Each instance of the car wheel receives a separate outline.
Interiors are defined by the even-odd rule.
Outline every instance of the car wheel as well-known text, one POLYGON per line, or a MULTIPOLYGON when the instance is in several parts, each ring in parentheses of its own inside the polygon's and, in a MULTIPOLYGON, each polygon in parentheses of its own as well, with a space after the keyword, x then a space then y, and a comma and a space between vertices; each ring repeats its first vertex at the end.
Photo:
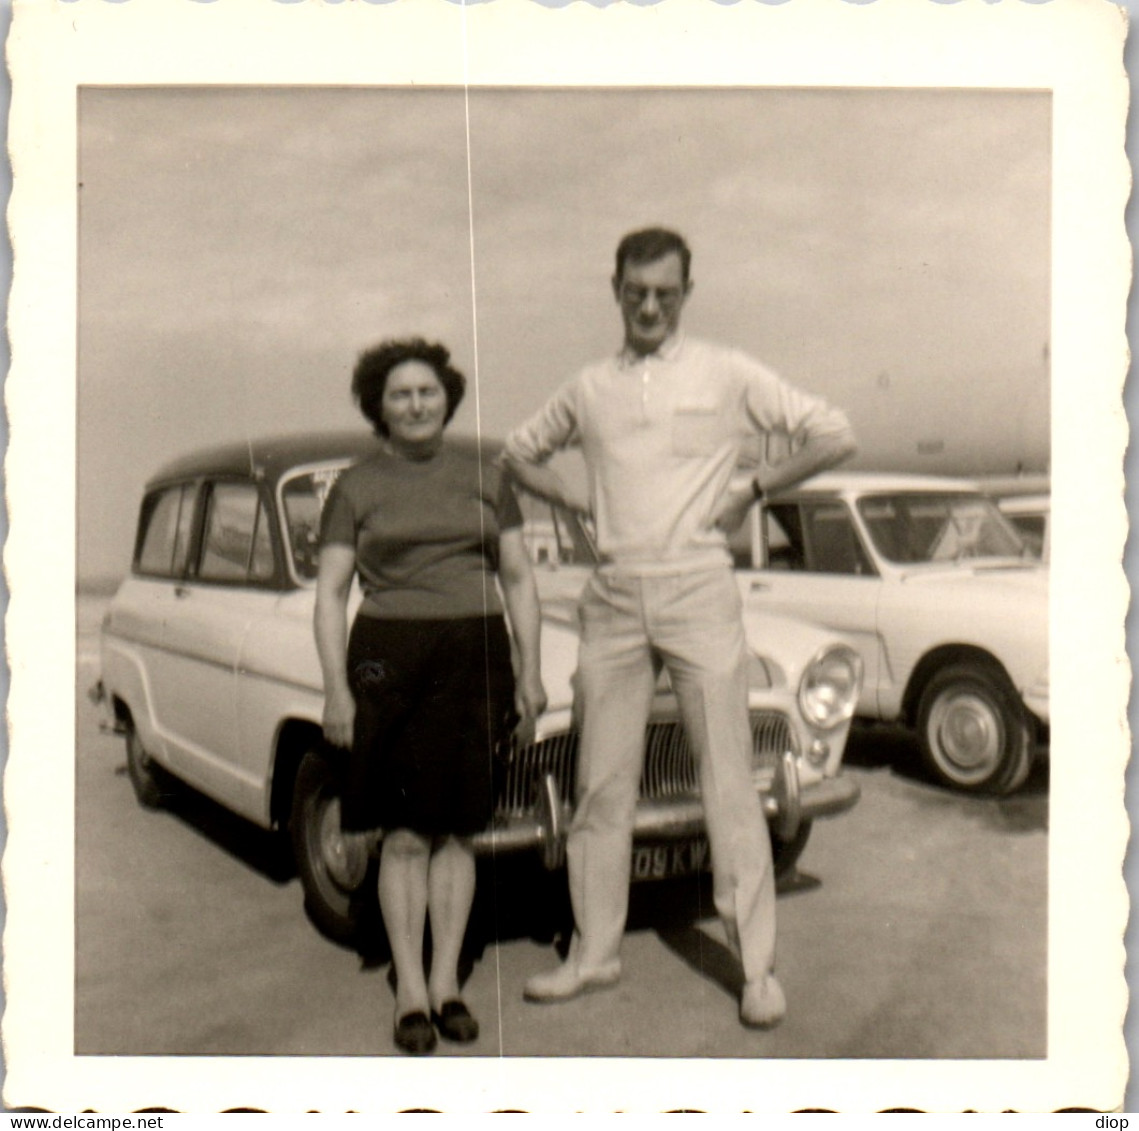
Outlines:
POLYGON ((1023 783, 1031 768, 1035 750, 1032 722, 1005 674, 991 667, 967 663, 947 666, 934 675, 921 696, 918 714, 919 742, 928 769, 943 783, 959 789, 1000 794, 1011 792, 1023 783))
POLYGON ((295 777, 289 828, 293 852, 304 893, 306 913, 323 935, 339 943, 359 945, 370 928, 377 928, 380 921, 377 890, 378 861, 372 857, 359 839, 344 837, 340 826, 341 770, 334 760, 319 749, 311 749, 304 754, 295 777))
POLYGON ((780 879, 792 873, 806 845, 810 835, 812 824, 811 820, 802 820, 793 838, 785 840, 773 833, 771 838, 773 862, 776 879, 780 879))
POLYGON ((135 727, 129 724, 126 733, 126 751, 128 775, 138 801, 144 808, 155 809, 166 805, 174 795, 176 786, 173 777, 151 758, 145 749, 135 727))

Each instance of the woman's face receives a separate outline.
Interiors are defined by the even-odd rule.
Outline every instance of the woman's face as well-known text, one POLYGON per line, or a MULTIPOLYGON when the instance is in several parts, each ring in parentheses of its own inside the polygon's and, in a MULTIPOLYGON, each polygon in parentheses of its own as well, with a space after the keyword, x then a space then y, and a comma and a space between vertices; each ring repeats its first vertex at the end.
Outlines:
POLYGON ((417 448, 431 445, 439 439, 443 430, 447 406, 445 390, 432 368, 422 361, 409 360, 398 365, 389 372, 382 399, 382 418, 389 431, 389 437, 397 446, 417 448))

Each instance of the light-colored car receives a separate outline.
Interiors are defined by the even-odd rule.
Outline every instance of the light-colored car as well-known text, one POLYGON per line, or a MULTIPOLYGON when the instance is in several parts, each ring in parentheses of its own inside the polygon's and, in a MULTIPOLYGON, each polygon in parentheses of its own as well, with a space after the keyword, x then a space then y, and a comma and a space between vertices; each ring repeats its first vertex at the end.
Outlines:
POLYGON ((865 679, 856 714, 870 719, 899 720, 916 729, 926 764, 939 781, 961 789, 1005 793, 1021 785, 1049 734, 1048 569, 1034 557, 994 503, 970 481, 923 476, 833 472, 821 475, 755 509, 732 543, 746 608, 808 617, 854 639, 864 662, 865 679))
MULTIPOLYGON (((343 755, 321 738, 322 680, 311 628, 321 507, 338 473, 373 447, 374 438, 353 433, 294 437, 216 448, 173 462, 151 479, 142 499, 132 569, 108 607, 102 627, 101 678, 94 695, 105 704, 107 723, 125 736, 129 777, 142 805, 161 805, 180 780, 258 825, 288 833, 311 919, 329 936, 349 942, 374 918, 376 847, 340 835, 339 809, 343 755)), ((860 681, 861 661, 846 641, 819 627, 773 621, 762 651, 752 657, 750 703, 753 737, 753 780, 772 830, 778 868, 788 870, 802 850, 813 818, 843 811, 857 801, 858 785, 839 770, 860 681)), ((574 788, 577 736, 573 726, 572 678, 576 667, 577 635, 569 594, 551 596, 543 608, 542 661, 550 707, 499 768, 492 825, 474 838, 477 853, 537 853, 551 869, 561 865, 574 788)), ((646 738, 646 761, 636 817, 632 867, 635 879, 656 879, 705 869, 708 864, 696 770, 667 685, 660 684, 646 738)))

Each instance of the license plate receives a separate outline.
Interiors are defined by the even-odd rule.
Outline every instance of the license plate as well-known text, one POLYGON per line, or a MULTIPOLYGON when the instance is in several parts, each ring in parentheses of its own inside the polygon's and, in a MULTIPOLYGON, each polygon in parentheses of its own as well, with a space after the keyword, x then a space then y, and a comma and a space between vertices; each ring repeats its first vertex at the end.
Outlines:
POLYGON ((699 873, 706 870, 710 866, 708 841, 701 837, 693 839, 677 840, 655 843, 643 843, 635 844, 632 851, 631 878, 634 882, 656 880, 699 873))

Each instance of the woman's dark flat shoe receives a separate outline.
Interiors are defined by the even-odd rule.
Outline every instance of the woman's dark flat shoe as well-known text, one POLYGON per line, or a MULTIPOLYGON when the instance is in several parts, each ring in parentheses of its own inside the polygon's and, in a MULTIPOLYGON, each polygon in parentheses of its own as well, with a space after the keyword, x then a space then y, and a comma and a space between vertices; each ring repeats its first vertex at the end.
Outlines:
POLYGON ((455 999, 443 1003, 438 1012, 432 1011, 431 1019, 443 1038, 456 1043, 469 1043, 475 1041, 479 1034, 479 1024, 462 1001, 455 999))
POLYGON ((401 1017, 395 1027, 394 1042, 401 1050, 411 1055, 423 1055, 432 1052, 436 1045, 436 1035, 430 1019, 424 1011, 415 1011, 401 1017))

